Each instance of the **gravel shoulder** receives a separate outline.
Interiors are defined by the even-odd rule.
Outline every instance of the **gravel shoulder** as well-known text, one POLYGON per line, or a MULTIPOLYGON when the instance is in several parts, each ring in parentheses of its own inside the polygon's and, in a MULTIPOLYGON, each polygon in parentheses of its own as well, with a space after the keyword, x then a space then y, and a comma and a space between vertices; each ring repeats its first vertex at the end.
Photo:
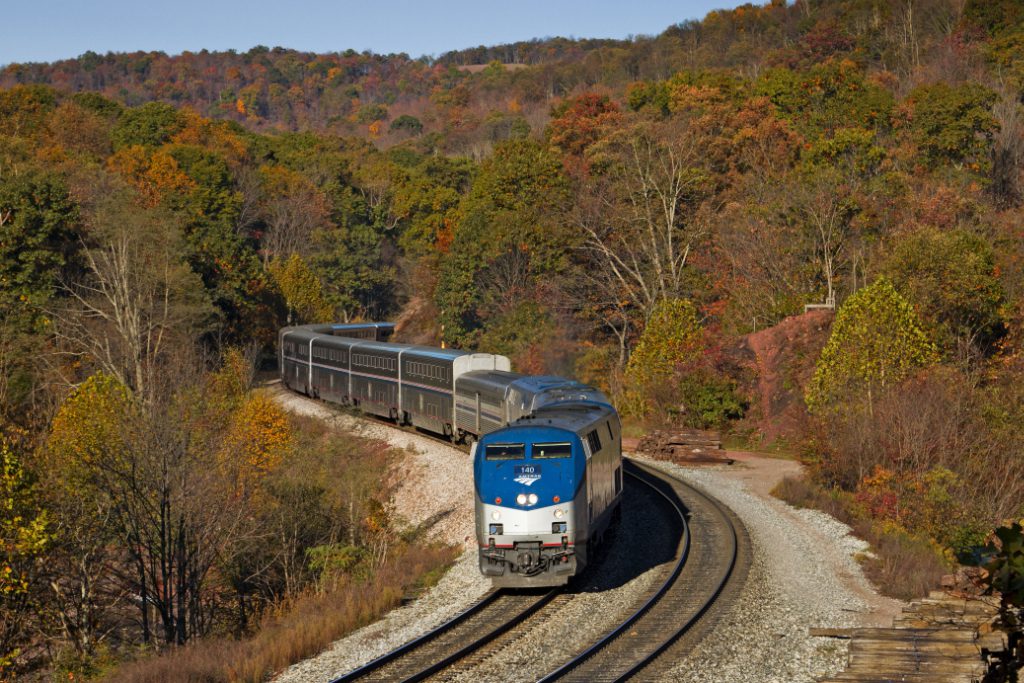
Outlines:
POLYGON ((347 434, 383 441, 396 448, 407 452, 391 475, 395 483, 393 501, 399 519, 412 526, 429 525, 428 537, 447 543, 469 547, 473 542, 472 463, 469 454, 424 436, 372 420, 354 417, 323 403, 286 390, 277 383, 268 389, 272 397, 289 411, 325 420, 342 435, 347 434))
POLYGON ((697 468, 650 460, 644 461, 701 489, 728 505, 746 525, 754 551, 747 583, 728 613, 724 614, 710 635, 666 675, 665 680, 694 682, 809 683, 844 669, 847 656, 847 641, 808 636, 808 628, 889 626, 904 603, 878 595, 864 576, 853 556, 868 549, 866 543, 852 536, 848 527, 822 512, 795 508, 771 496, 769 492, 782 477, 800 472, 798 463, 744 453, 729 453, 736 461, 735 465, 697 468))

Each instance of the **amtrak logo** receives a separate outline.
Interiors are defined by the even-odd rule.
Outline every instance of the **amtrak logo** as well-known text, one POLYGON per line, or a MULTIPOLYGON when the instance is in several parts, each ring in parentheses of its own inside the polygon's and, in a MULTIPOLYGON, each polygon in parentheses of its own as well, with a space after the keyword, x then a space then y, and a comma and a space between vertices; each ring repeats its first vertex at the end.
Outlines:
POLYGON ((541 478, 540 465, 519 465, 515 467, 515 474, 514 481, 525 486, 530 486, 541 478))

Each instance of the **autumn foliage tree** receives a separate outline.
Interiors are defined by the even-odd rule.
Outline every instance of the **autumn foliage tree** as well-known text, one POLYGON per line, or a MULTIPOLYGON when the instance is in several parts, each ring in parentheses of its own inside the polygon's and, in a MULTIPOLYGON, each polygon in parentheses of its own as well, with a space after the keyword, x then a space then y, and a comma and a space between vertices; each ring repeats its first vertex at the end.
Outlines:
POLYGON ((485 275, 488 265, 519 255, 526 258, 528 278, 523 284, 527 289, 543 280, 553 281, 567 265, 566 247, 571 238, 564 223, 563 208, 568 200, 568 185, 557 158, 551 151, 532 140, 512 140, 498 146, 493 157, 484 164, 470 193, 462 204, 461 219, 454 233, 452 248, 440 264, 436 301, 441 311, 446 340, 458 345, 471 345, 478 334, 484 318, 493 312, 480 305, 487 297, 488 279, 485 275))
POLYGON ((40 607, 36 590, 41 574, 40 562, 53 540, 52 517, 41 505, 32 479, 11 444, 0 435, 0 607, 4 616, 0 621, 0 677, 7 678, 10 674, 31 626, 31 620, 40 607))
POLYGON ((547 128, 547 133, 550 144, 565 155, 581 157, 589 146, 595 143, 610 130, 621 124, 623 118, 618 106, 606 95, 588 93, 568 100, 556 106, 552 112, 552 119, 547 128))
POLYGON ((995 257, 991 246, 984 238, 963 230, 944 232, 929 228, 924 228, 913 234, 902 236, 884 265, 895 286, 904 291, 933 331, 932 336, 947 356, 962 360, 976 359, 979 354, 987 354, 1005 331, 1002 310, 1005 300, 1003 288, 997 276, 995 257))
POLYGON ((719 428, 727 421, 741 417, 745 410, 745 401, 736 390, 735 382, 722 373, 715 362, 716 349, 709 343, 707 330, 702 326, 697 309, 690 300, 671 298, 660 301, 634 349, 625 371, 625 391, 620 401, 626 411, 640 417, 652 417, 657 420, 673 420, 693 428, 719 428))
POLYGON ((243 397, 241 404, 231 416, 220 457, 223 464, 231 473, 237 484, 240 493, 257 488, 260 479, 281 466, 293 444, 291 425, 280 407, 263 393, 243 397))
POLYGON ((640 392, 645 393, 668 381, 679 366, 692 362, 701 352, 701 328, 696 309, 691 301, 683 299, 666 298, 657 304, 630 358, 627 368, 627 378, 640 392))
POLYGON ((146 400, 156 389, 152 383, 158 366, 174 347, 172 339, 183 331, 198 329, 210 313, 208 300, 196 275, 181 258, 182 233, 175 216, 162 209, 139 206, 119 182, 101 176, 94 189, 98 196, 88 210, 89 247, 83 250, 84 277, 62 282, 64 301, 50 309, 56 335, 69 353, 86 354, 106 372, 146 400))
MULTIPOLYGON (((92 547, 91 556, 120 567, 116 580, 141 598, 138 607, 142 641, 148 642, 157 637, 166 644, 182 644, 209 631, 211 602, 216 600, 216 587, 206 579, 216 563, 249 531, 253 503, 263 477, 280 464, 289 446, 290 427, 278 408, 262 397, 243 397, 236 408, 229 403, 215 403, 204 382, 179 364, 174 383, 144 404, 110 375, 96 374, 67 399, 54 421, 46 450, 56 490, 75 491, 74 499, 60 504, 72 548, 76 538, 96 539, 98 535, 75 533, 89 524, 117 531, 109 540, 121 550, 119 556, 105 557, 92 547), (220 466, 212 466, 215 452, 220 466)), ((104 567, 82 566, 82 573, 61 578, 63 592, 77 579, 82 587, 99 587, 107 579, 97 573, 104 567)), ((80 611, 89 605, 72 605, 67 622, 81 628, 80 611)))
POLYGON ((299 254, 293 253, 286 259, 277 259, 270 262, 268 268, 277 285, 280 289, 288 308, 288 324, 303 324, 313 322, 328 322, 332 319, 333 307, 325 298, 321 281, 299 254))
POLYGON ((998 127, 990 108, 996 99, 996 94, 986 87, 974 83, 954 86, 942 82, 919 87, 911 93, 907 103, 906 126, 911 138, 926 161, 931 164, 948 163, 959 167, 966 164, 975 171, 988 167, 993 136, 998 127))

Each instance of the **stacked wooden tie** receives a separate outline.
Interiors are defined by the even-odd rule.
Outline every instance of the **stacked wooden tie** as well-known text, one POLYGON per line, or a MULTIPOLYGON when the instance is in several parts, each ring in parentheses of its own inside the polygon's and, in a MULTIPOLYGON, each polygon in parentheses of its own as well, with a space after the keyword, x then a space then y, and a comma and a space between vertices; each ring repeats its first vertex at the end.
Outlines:
POLYGON ((637 447, 637 451, 659 460, 665 460, 682 464, 732 464, 733 460, 722 453, 721 436, 718 432, 699 430, 654 430, 643 437, 637 447))
POLYGON ((991 598, 980 598, 935 591, 926 599, 913 603, 895 620, 892 628, 810 629, 810 635, 851 639, 847 669, 838 675, 825 679, 820 683, 974 683, 982 680, 986 670, 981 649, 998 650, 1005 647, 1005 634, 993 629, 991 625, 996 615, 997 602, 991 598))

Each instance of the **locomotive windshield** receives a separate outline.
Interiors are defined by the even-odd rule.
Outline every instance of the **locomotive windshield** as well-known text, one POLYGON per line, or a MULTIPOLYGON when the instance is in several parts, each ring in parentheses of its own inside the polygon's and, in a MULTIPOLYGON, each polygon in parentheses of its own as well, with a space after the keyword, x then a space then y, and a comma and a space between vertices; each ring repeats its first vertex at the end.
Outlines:
POLYGON ((567 442, 562 442, 558 443, 534 443, 532 447, 532 459, 546 459, 567 458, 571 458, 571 444, 567 442))
POLYGON ((495 444, 488 444, 485 449, 485 460, 516 460, 524 458, 525 450, 525 445, 521 443, 499 443, 495 444))

